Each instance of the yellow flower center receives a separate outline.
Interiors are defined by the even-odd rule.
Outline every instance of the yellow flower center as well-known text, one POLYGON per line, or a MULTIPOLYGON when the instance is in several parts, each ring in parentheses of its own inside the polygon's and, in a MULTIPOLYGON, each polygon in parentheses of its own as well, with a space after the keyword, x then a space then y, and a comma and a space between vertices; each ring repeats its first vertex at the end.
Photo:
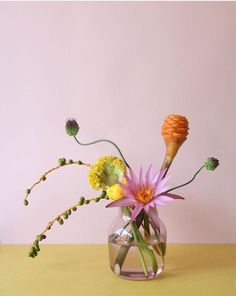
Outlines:
POLYGON ((135 196, 136 200, 144 204, 148 203, 153 197, 153 190, 150 188, 142 187, 144 188, 139 188, 136 193, 135 196))

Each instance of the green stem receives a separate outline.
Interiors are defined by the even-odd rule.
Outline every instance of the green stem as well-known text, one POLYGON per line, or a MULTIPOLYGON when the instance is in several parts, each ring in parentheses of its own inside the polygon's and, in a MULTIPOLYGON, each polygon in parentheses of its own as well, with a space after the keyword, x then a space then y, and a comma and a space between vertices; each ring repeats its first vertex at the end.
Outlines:
POLYGON ((140 241, 137 231, 138 233, 138 229, 135 223, 134 222, 130 222, 131 227, 135 240, 136 240, 138 249, 139 249, 139 253, 142 266, 144 271, 145 277, 149 277, 148 276, 147 266, 144 258, 143 251, 141 246, 139 246, 140 242, 140 241))
POLYGON ((149 235, 150 237, 150 231, 149 218, 146 212, 143 212, 144 216, 144 227, 146 231, 145 234, 145 236, 149 235))
POLYGON ((75 135, 74 137, 77 143, 83 146, 91 145, 94 144, 102 142, 107 142, 111 144, 116 148, 120 155, 122 159, 125 163, 128 168, 130 168, 129 164, 127 162, 118 146, 112 141, 107 139, 102 139, 94 141, 87 143, 81 143, 76 137, 75 135))
POLYGON ((203 165, 195 174, 190 181, 187 182, 183 184, 172 188, 165 192, 166 193, 167 193, 174 190, 182 187, 187 185, 191 183, 200 172, 205 166, 203 165))

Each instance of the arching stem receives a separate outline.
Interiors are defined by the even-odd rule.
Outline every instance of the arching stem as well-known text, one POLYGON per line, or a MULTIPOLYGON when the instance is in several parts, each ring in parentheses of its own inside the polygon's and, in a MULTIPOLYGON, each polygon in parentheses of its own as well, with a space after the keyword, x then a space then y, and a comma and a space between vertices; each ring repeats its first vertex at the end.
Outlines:
POLYGON ((166 193, 167 193, 174 190, 185 186, 191 183, 201 171, 205 166, 203 165, 195 174, 190 181, 187 182, 183 184, 172 188, 165 192, 166 193))
POLYGON ((120 155, 120 156, 125 163, 128 168, 130 168, 130 167, 122 153, 120 149, 113 141, 106 139, 102 139, 94 141, 87 143, 82 143, 78 140, 76 136, 74 136, 75 139, 78 144, 84 146, 92 145, 98 143, 102 142, 106 142, 112 144, 117 150, 120 155))

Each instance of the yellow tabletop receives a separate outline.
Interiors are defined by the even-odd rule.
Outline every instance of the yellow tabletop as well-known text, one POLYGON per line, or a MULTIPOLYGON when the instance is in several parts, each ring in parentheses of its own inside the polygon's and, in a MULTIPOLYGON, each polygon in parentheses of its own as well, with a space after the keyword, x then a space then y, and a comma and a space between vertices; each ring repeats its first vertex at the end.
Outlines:
POLYGON ((216 295, 227 296, 236 295, 236 245, 187 245, 169 244, 167 250, 166 263, 166 267, 162 275, 158 278, 154 280, 144 281, 132 281, 121 279, 111 272, 108 263, 108 251, 106 245, 41 245, 41 250, 38 256, 33 259, 27 257, 29 246, 23 245, 6 245, 0 246, 0 296, 55 296, 65 295, 72 296, 76 295, 87 296, 125 295, 160 296, 170 295, 173 296, 216 295))

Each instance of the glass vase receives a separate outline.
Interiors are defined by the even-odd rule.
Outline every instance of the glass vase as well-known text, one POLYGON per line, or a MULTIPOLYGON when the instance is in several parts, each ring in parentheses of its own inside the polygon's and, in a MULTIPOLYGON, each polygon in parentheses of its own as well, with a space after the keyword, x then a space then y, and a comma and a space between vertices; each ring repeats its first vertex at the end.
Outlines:
POLYGON ((117 275, 122 278, 133 280, 145 280, 154 278, 161 274, 164 268, 165 263, 164 258, 166 251, 166 237, 167 239, 166 227, 160 219, 156 207, 154 211, 155 219, 150 219, 146 212, 142 210, 135 220, 131 222, 131 215, 132 209, 129 207, 119 208, 119 213, 115 220, 111 224, 109 229, 108 242, 110 265, 113 272, 117 275))

